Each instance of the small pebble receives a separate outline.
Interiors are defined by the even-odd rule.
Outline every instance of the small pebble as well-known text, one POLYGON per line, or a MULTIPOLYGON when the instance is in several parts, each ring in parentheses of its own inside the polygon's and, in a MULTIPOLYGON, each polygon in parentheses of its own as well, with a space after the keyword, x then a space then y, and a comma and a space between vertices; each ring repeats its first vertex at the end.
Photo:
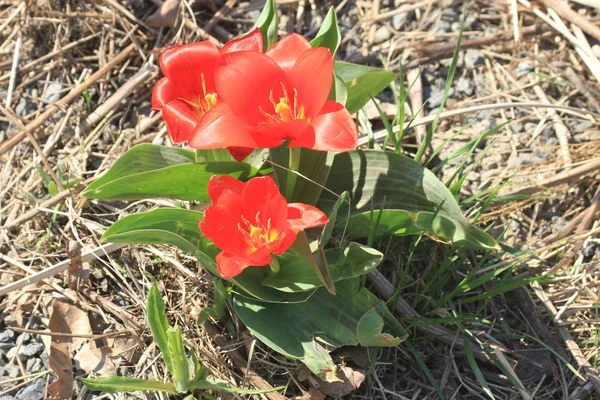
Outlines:
POLYGON ((475 49, 467 49, 467 50, 464 57, 464 62, 466 67, 469 68, 473 68, 477 65, 479 65, 484 64, 484 60, 482 56, 480 51, 475 49))
POLYGON ((464 77, 460 77, 457 83, 456 88, 457 91, 465 94, 470 97, 473 93, 475 88, 473 81, 468 79, 464 77))
POLYGON ((394 15, 392 18, 391 24, 394 29, 399 31, 403 29, 407 21, 408 17, 408 13, 404 12, 405 13, 399 13, 394 15))
POLYGON ((15 334, 13 330, 7 329, 5 329, 0 332, 0 342, 13 342, 14 340, 15 334))
POLYGON ((527 74, 533 70, 533 66, 531 62, 527 61, 522 61, 524 62, 519 63, 515 71, 516 76, 519 77, 523 76, 527 74))
POLYGON ((29 385, 18 394, 17 397, 18 400, 42 400, 44 397, 46 386, 44 378, 39 378, 29 385))

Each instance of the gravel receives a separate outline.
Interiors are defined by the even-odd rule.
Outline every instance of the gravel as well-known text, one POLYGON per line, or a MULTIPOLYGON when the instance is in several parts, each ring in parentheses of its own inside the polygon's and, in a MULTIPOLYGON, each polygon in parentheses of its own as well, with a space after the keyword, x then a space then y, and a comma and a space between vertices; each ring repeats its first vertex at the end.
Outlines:
POLYGON ((524 62, 520 62, 515 70, 515 73, 518 78, 527 74, 533 70, 533 66, 531 62, 527 61, 522 61, 524 62))
POLYGON ((464 77, 460 77, 456 85, 456 89, 457 91, 465 94, 465 95, 470 96, 473 94, 475 89, 475 85, 473 81, 468 79, 464 77))
POLYGON ((476 49, 467 49, 464 58, 465 67, 473 69, 475 66, 484 64, 484 60, 482 56, 480 51, 476 49))
POLYGON ((45 390, 45 381, 43 378, 39 378, 20 392, 17 396, 17 400, 41 400, 44 398, 45 390))

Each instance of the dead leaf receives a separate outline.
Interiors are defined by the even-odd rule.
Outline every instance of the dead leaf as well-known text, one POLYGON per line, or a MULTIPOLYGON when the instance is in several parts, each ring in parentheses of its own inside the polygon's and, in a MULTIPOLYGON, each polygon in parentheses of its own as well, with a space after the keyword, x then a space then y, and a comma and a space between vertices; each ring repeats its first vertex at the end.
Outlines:
POLYGON ((335 382, 327 382, 318 378, 319 382, 318 388, 321 393, 327 396, 330 396, 334 398, 341 398, 348 395, 353 391, 360 387, 365 379, 365 374, 364 370, 356 370, 346 366, 342 366, 337 368, 337 377, 339 381, 335 382))
POLYGON ((304 393, 302 396, 298 396, 293 399, 297 400, 325 400, 326 396, 322 393, 314 388, 310 387, 309 392, 304 393))
POLYGON ((91 347, 90 342, 83 345, 74 358, 77 366, 87 372, 88 374, 93 372, 97 376, 107 376, 116 375, 116 369, 119 365, 121 360, 120 356, 114 356, 112 350, 106 346, 101 347, 99 348, 91 347))
POLYGON ((111 349, 113 355, 122 357, 129 362, 132 362, 141 347, 141 342, 139 337, 133 336, 123 337, 107 338, 107 347, 111 349))
MULTIPOLYGON (((48 386, 48 394, 51 399, 66 399, 72 397, 74 380, 73 375, 71 359, 71 338, 64 336, 52 336, 50 348, 49 361, 50 367, 57 376, 57 380, 52 383, 48 386)), ((53 310, 49 325, 51 332, 70 333, 70 328, 64 316, 72 306, 63 299, 55 298, 52 303, 53 310)))
MULTIPOLYGON (((50 344, 49 361, 50 367, 57 376, 57 380, 47 387, 50 398, 57 399, 71 398, 73 390, 73 367, 71 359, 71 353, 79 348, 90 340, 89 338, 80 338, 69 336, 52 336, 50 344)), ((48 326, 51 332, 81 335, 91 335, 92 332, 87 312, 73 304, 63 297, 58 297, 53 299, 51 306, 51 316, 48 326)))
POLYGON ((165 0, 163 4, 157 10, 157 11, 148 17, 145 22, 148 26, 153 27, 174 27, 176 23, 179 14, 180 6, 180 0, 165 0))

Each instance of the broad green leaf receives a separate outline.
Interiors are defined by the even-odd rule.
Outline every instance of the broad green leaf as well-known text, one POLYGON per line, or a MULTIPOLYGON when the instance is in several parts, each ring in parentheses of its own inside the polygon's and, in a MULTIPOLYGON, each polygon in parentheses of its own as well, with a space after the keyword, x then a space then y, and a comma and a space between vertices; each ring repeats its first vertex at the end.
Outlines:
POLYGON ((328 215, 329 222, 328 222, 323 230, 322 239, 321 237, 321 242, 323 246, 327 245, 330 239, 337 220, 337 214, 340 207, 344 202, 347 202, 349 197, 348 192, 343 192, 336 201, 328 215))
MULTIPOLYGON (((368 237, 372 228, 372 221, 379 221, 376 232, 377 236, 393 234, 404 235, 424 233, 434 239, 470 249, 483 250, 491 250, 499 248, 496 241, 489 235, 468 222, 449 190, 429 171, 413 160, 395 153, 373 150, 358 150, 350 152, 336 154, 327 187, 336 193, 350 192, 351 202, 350 209, 344 203, 338 212, 336 226, 341 229, 345 229, 345 234, 351 238, 368 237), (385 209, 380 210, 385 198, 385 209)), ((326 213, 332 210, 338 198, 324 191, 317 206, 326 213)))
POLYGON ((360 344, 364 346, 397 346, 404 340, 401 338, 397 338, 387 333, 382 332, 384 325, 384 320, 378 312, 374 308, 362 316, 357 326, 357 338, 360 344))
POLYGON ((257 170, 248 164, 235 161, 219 161, 227 157, 220 151, 198 151, 145 144, 141 144, 131 149, 118 159, 108 172, 91 184, 84 190, 83 195, 91 199, 107 199, 136 200, 154 197, 172 198, 184 200, 208 200, 207 189, 207 183, 211 176, 226 174, 244 180, 256 174, 257 170))
POLYGON ((389 71, 361 65, 344 62, 335 62, 335 74, 339 76, 345 83, 347 88, 347 99, 345 105, 351 114, 357 112, 362 108, 374 97, 385 89, 396 77, 394 73, 389 71))
POLYGON ((152 333, 153 338, 161 351, 163 360, 164 360, 168 370, 173 376, 174 372, 174 365, 173 356, 169 344, 168 331, 170 327, 166 314, 166 308, 163 300, 156 285, 153 285, 148 294, 146 306, 147 319, 152 333))
MULTIPOLYGON (((365 274, 379 265, 383 258, 383 254, 376 250, 360 244, 352 242, 345 249, 337 248, 328 249, 324 252, 326 257, 330 275, 333 282, 337 282, 343 280, 360 276, 365 274)), ((289 252, 279 259, 281 270, 276 276, 268 276, 263 280, 262 284, 286 292, 294 292, 311 290, 324 286, 307 261, 289 252)))
POLYGON ((264 49, 266 51, 277 41, 278 37, 277 31, 278 29, 278 17, 275 0, 266 0, 263 8, 253 28, 259 28, 263 37, 264 49))
MULTIPOLYGON (((267 303, 234 295, 235 310, 242 321, 255 336, 269 347, 291 359, 301 360, 310 370, 319 375, 323 375, 335 371, 335 366, 323 344, 334 348, 349 345, 358 345, 357 326, 364 314, 379 306, 385 307, 381 301, 365 288, 359 288, 359 278, 341 281, 336 285, 337 295, 333 296, 323 288, 318 290, 304 303, 287 304, 267 303)), ((390 314, 384 315, 387 321, 390 314)))
POLYGON ((190 351, 190 358, 193 364, 194 368, 194 378, 192 382, 188 385, 193 387, 194 381, 201 381, 205 380, 209 376, 210 372, 209 368, 202 365, 193 351, 190 351))
POLYGON ((175 394, 177 393, 174 385, 168 382, 164 383, 160 381, 150 380, 117 376, 113 376, 109 377, 89 378, 80 378, 82 382, 86 385, 88 389, 113 394, 121 392, 142 391, 160 391, 175 394))
POLYGON ((345 105, 347 100, 348 94, 348 90, 344 81, 336 74, 334 74, 334 78, 331 90, 328 99, 336 102, 342 104, 340 105, 345 105))
MULTIPOLYGON (((182 209, 157 209, 152 211, 128 216, 114 223, 104 234, 100 240, 104 242, 136 244, 158 244, 173 245, 186 252, 193 255, 212 273, 220 277, 216 266, 215 257, 220 251, 213 243, 202 234, 198 227, 198 221, 204 216, 201 212, 182 209)), ((259 284, 268 272, 268 268, 262 267, 245 268, 243 273, 230 280, 250 296, 266 301, 281 302, 296 301, 300 302, 305 301, 310 294, 304 293, 293 298, 280 291, 259 284)))
POLYGON ((334 60, 336 52, 341 42, 341 34, 339 30, 335 8, 331 6, 316 36, 310 43, 311 47, 325 47, 329 49, 334 60))
POLYGON ((164 244, 173 245, 184 251, 197 257, 202 264, 212 272, 217 274, 214 258, 219 251, 199 230, 198 221, 204 216, 201 212, 182 209, 157 209, 152 211, 128 216, 114 223, 102 236, 101 242, 147 244, 164 244))
POLYGON ((279 147, 270 149, 270 157, 273 162, 280 166, 273 165, 274 173, 278 186, 285 196, 284 188, 286 188, 288 179, 294 179, 293 194, 285 197, 289 202, 300 202, 313 205, 316 203, 321 193, 323 184, 327 181, 331 165, 333 161, 333 153, 317 151, 306 148, 300 148, 299 165, 294 172, 288 171, 289 165, 290 149, 283 145, 279 147))
POLYGON ((175 328, 170 327, 167 331, 168 342, 174 368, 172 372, 172 377, 177 391, 181 393, 188 391, 189 377, 189 364, 183 344, 183 339, 180 326, 176 326, 175 328))
POLYGON ((267 393, 284 389, 284 386, 276 387, 269 389, 264 389, 258 390, 237 388, 237 387, 224 380, 210 377, 206 380, 199 381, 190 383, 190 390, 217 390, 231 393, 246 394, 258 394, 267 393))
MULTIPOLYGON (((331 294, 335 295, 335 286, 331 277, 327 261, 322 245, 317 241, 313 241, 315 248, 312 248, 311 243, 308 238, 306 231, 300 231, 297 236, 296 240, 292 246, 291 249, 303 262, 310 266, 318 280, 324 285, 331 294)), ((290 291, 298 291, 293 289, 290 291)))

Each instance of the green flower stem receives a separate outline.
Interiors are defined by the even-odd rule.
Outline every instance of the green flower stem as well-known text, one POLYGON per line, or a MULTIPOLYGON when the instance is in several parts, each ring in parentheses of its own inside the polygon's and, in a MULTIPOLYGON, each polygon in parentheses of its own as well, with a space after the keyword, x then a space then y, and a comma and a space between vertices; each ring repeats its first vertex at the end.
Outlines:
POLYGON ((286 184, 285 191, 285 196, 288 202, 293 201, 294 190, 296 185, 297 176, 297 172, 299 168, 300 164, 300 154, 301 148, 298 147, 294 148, 289 148, 289 161, 288 166, 289 170, 287 174, 286 184))
POLYGON ((280 271, 280 265, 276 257, 274 256, 273 255, 272 261, 269 265, 270 267, 269 276, 272 277, 276 276, 280 271))

